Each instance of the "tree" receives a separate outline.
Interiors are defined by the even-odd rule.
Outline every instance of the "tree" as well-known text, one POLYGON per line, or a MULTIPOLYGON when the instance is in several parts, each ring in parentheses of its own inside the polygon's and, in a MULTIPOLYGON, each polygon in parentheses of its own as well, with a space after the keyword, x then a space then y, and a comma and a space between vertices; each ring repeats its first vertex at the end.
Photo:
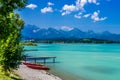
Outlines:
POLYGON ((27 0, 0 0, 0 64, 2 67, 4 72, 8 72, 12 70, 11 69, 15 68, 19 65, 17 64, 22 58, 22 53, 21 55, 22 49, 22 48, 20 44, 19 45, 20 41, 21 35, 21 30, 22 30, 24 25, 24 21, 19 17, 19 14, 14 13, 15 8, 16 9, 19 9, 24 8, 26 3, 27 3, 27 0))
POLYGON ((19 9, 24 8, 27 2, 27 0, 0 0, 0 14, 4 15, 4 16, 10 13, 11 11, 12 13, 15 9, 19 9))

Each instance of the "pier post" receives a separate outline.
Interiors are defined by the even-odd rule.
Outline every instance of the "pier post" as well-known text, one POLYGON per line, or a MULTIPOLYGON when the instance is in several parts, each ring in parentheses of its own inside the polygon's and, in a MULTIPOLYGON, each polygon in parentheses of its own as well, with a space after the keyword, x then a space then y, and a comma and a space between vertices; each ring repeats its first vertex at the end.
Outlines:
POLYGON ((53 59, 53 63, 55 63, 55 56, 53 59))
POLYGON ((35 64, 36 62, 36 57, 35 59, 35 64))
POLYGON ((27 60, 26 56, 25 55, 25 64, 27 60))
POLYGON ((44 65, 46 62, 46 58, 44 58, 44 65))

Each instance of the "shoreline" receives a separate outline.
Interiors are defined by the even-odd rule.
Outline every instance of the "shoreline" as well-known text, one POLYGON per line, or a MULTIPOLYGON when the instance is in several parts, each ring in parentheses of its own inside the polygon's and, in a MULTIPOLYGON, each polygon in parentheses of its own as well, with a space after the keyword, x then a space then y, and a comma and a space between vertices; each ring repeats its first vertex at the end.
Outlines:
POLYGON ((54 75, 48 72, 43 70, 39 70, 31 69, 26 66, 22 64, 22 65, 19 66, 18 70, 15 71, 20 75, 20 77, 24 80, 49 80, 47 79, 52 80, 63 80, 57 76, 54 75))
POLYGON ((56 70, 52 69, 54 70, 50 70, 50 74, 51 73, 54 75, 59 77, 63 80, 78 80, 79 78, 78 77, 73 75, 66 72, 60 71, 61 70, 56 70))

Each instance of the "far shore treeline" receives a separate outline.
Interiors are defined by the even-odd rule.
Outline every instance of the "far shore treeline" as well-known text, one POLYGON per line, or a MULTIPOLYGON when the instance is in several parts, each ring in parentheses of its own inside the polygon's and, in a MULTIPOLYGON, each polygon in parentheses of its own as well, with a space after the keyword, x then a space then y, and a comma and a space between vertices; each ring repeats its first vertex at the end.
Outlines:
POLYGON ((28 46, 37 46, 36 42, 37 43, 46 43, 50 44, 55 43, 83 43, 96 44, 120 44, 120 41, 116 41, 108 40, 101 39, 89 38, 84 38, 80 39, 51 39, 37 40, 31 40, 33 41, 29 40, 26 40, 22 41, 22 43, 25 47, 25 45, 28 46))

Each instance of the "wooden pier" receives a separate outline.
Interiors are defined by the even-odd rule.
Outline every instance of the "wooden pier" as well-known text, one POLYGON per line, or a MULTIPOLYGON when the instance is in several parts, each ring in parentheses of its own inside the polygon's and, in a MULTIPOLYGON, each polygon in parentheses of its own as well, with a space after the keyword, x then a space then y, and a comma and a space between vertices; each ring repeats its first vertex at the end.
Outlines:
POLYGON ((37 60, 42 59, 44 60, 44 63, 46 63, 46 59, 51 59, 52 58, 53 59, 53 63, 55 63, 55 58, 57 57, 53 56, 42 56, 38 57, 25 57, 28 59, 33 59, 36 64, 37 60))

